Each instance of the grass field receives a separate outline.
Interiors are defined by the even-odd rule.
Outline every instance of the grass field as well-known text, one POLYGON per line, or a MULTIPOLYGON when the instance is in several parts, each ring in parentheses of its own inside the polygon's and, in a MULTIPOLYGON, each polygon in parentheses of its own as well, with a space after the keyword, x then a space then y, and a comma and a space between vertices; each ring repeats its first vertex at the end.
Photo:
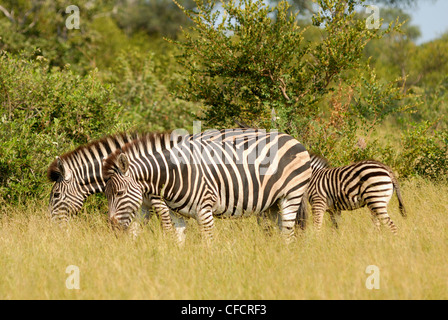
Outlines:
POLYGON ((316 234, 311 226, 292 243, 287 246, 278 233, 266 235, 257 224, 255 218, 216 221, 216 239, 210 248, 201 240, 195 221, 190 221, 187 242, 182 248, 162 233, 157 221, 154 217, 136 240, 125 234, 117 235, 109 229, 105 215, 84 213, 73 219, 67 228, 62 229, 49 222, 46 216, 47 202, 29 203, 29 207, 20 209, 3 206, 0 210, 0 299, 448 299, 448 186, 434 184, 417 179, 402 183, 402 191, 409 216, 406 220, 400 216, 395 195, 389 206, 391 215, 399 229, 399 234, 394 236, 385 228, 380 232, 376 231, 366 209, 350 212, 343 212, 339 230, 332 229, 328 216, 321 234, 316 234), (377 266, 379 273, 379 289, 368 289, 365 284, 369 276, 365 269, 371 265, 377 266), (65 270, 71 265, 78 267, 80 289, 67 289, 66 280, 74 274, 65 270))

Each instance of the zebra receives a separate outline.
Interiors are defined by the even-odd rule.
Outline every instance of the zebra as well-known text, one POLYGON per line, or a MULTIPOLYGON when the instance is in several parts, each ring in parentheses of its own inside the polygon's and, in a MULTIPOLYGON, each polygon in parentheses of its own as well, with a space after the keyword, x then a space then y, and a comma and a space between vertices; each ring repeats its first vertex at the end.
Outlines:
MULTIPOLYGON (((48 168, 47 173, 49 180, 54 183, 50 195, 49 208, 51 220, 60 222, 64 222, 68 221, 70 215, 77 214, 81 209, 87 197, 93 194, 104 192, 106 184, 102 174, 102 160, 109 155, 126 144, 139 137, 139 133, 133 132, 131 133, 120 133, 104 137, 100 139, 81 146, 72 151, 59 156, 52 162, 48 168)), ((167 231, 172 231, 172 223, 174 223, 175 231, 179 241, 182 242, 185 236, 184 233, 186 225, 183 219, 178 217, 171 212, 168 219, 165 217, 162 221, 162 228, 167 231)), ((156 207, 161 206, 161 200, 155 197, 151 198, 144 198, 142 209, 142 214, 145 218, 149 218, 152 212, 151 207, 156 207)), ((153 152, 164 149, 170 148, 178 141, 166 140, 154 140, 152 145, 148 145, 149 152, 153 152)))
MULTIPOLYGON (((313 222, 318 231, 321 229, 324 212, 328 211, 333 224, 337 229, 338 225, 337 219, 341 214, 341 210, 354 210, 365 206, 369 207, 375 226, 379 229, 381 224, 388 226, 395 235, 397 232, 397 228, 389 216, 387 210, 387 206, 395 189, 398 200, 400 213, 404 217, 406 217, 406 213, 398 182, 392 170, 387 166, 380 162, 373 160, 360 161, 350 165, 339 167, 331 167, 326 159, 325 159, 310 152, 310 160, 312 172, 312 176, 307 190, 305 196, 308 200, 312 208, 313 222)), ((300 225, 299 219, 306 219, 307 213, 306 201, 303 201, 297 216, 297 221, 300 225)))
MULTIPOLYGON (((201 133, 190 135, 171 149, 167 149, 159 153, 146 152, 146 146, 156 137, 152 134, 137 139, 111 154, 103 163, 103 175, 107 181, 105 191, 109 206, 109 218, 112 224, 123 229, 128 228, 145 195, 161 197, 169 208, 188 218, 195 218, 203 235, 208 241, 213 238, 214 221, 213 217, 236 218, 264 212, 275 204, 280 209, 280 230, 289 240, 293 236, 296 215, 311 174, 309 155, 303 145, 288 134, 255 129, 239 129, 208 130, 201 133)), ((159 215, 165 215, 166 210, 159 215)))

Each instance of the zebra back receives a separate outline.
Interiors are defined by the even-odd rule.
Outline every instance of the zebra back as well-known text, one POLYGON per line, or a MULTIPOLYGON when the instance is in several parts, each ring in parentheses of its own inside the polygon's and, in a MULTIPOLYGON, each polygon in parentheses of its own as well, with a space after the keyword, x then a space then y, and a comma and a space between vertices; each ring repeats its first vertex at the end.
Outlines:
POLYGON ((72 177, 80 184, 85 184, 90 182, 96 178, 104 185, 104 181, 102 181, 102 172, 101 163, 103 158, 128 143, 135 139, 140 135, 136 132, 130 133, 121 133, 107 136, 102 138, 80 146, 75 149, 55 158, 49 166, 47 172, 48 179, 53 182, 57 182, 66 177, 67 169, 73 173, 72 177))

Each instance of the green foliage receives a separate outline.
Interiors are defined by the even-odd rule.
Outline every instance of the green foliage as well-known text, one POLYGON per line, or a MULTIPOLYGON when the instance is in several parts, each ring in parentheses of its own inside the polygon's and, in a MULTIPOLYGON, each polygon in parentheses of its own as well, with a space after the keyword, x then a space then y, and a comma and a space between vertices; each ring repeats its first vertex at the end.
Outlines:
POLYGON ((160 79, 159 73, 166 70, 162 63, 154 59, 154 54, 141 54, 137 52, 123 52, 118 56, 114 68, 109 74, 105 81, 115 86, 115 95, 117 102, 123 106, 123 112, 122 121, 129 123, 131 126, 149 131, 167 131, 177 128, 184 128, 191 129, 193 117, 191 115, 197 108, 196 104, 173 97, 168 88, 169 82, 166 86, 160 79))
POLYGON ((82 15, 80 30, 68 30, 65 26, 65 21, 69 15, 65 11, 66 7, 73 4, 66 0, 25 0, 21 1, 3 1, 3 9, 0 15, 0 24, 2 32, 0 43, 0 49, 13 53, 20 53, 34 59, 35 48, 39 48, 42 55, 47 59, 50 66, 57 66, 62 68, 67 64, 74 65, 73 70, 84 73, 94 68, 87 69, 91 64, 89 50, 95 46, 95 33, 91 26, 91 22, 95 20, 95 16, 101 11, 111 9, 110 1, 93 2, 86 0, 81 0, 76 3, 82 15))
POLYGON ((430 178, 436 180, 445 180, 448 176, 448 130, 430 130, 435 124, 427 121, 418 124, 414 124, 413 127, 402 134, 403 151, 400 155, 401 158, 398 164, 399 170, 403 176, 417 175, 430 178))
POLYGON ((366 28, 365 19, 358 19, 354 7, 360 1, 317 1, 322 9, 313 16, 313 26, 320 27, 321 39, 312 43, 304 41, 307 29, 298 25, 297 17, 289 12, 289 5, 284 1, 272 7, 259 0, 248 0, 237 3, 231 0, 221 4, 223 10, 217 12, 215 1, 197 1, 197 11, 184 10, 194 23, 191 33, 185 32, 185 41, 174 42, 184 50, 179 59, 182 65, 189 71, 187 80, 179 95, 185 99, 202 102, 206 106, 203 119, 209 126, 234 126, 234 119, 252 126, 267 128, 273 127, 293 134, 313 149, 325 153, 333 153, 336 142, 341 136, 353 135, 361 122, 369 131, 372 117, 378 122, 388 115, 408 107, 398 104, 402 96, 395 83, 385 84, 375 77, 364 57, 364 48, 371 39, 379 38, 392 30, 398 30, 400 25, 390 26, 386 30, 366 28), (339 86, 356 92, 347 101, 335 100, 333 94, 339 86))
MULTIPOLYGON (((151 36, 156 36, 161 35, 165 36, 176 37, 179 30, 179 26, 188 25, 189 21, 187 17, 183 14, 171 0, 153 0, 151 1, 143 0, 142 0, 124 2, 122 6, 117 7, 117 11, 114 15, 114 18, 119 26, 128 34, 133 34, 137 32, 143 32, 151 36)), ((192 1, 186 0, 181 0, 180 3, 188 8, 192 8, 192 1)))
POLYGON ((276 8, 272 8, 259 1, 244 1, 236 4, 233 0, 222 4, 225 13, 221 17, 213 2, 198 2, 195 11, 184 10, 196 25, 192 27, 194 36, 185 32, 185 41, 177 42, 183 49, 180 61, 188 72, 188 81, 180 90, 180 97, 189 100, 202 102, 206 106, 204 119, 208 125, 231 126, 234 117, 249 123, 256 121, 259 127, 269 127, 271 108, 285 104, 285 99, 278 85, 288 80, 283 77, 285 70, 292 68, 299 69, 296 65, 300 59, 301 52, 297 49, 303 37, 295 21, 295 17, 286 15, 287 4, 283 3, 276 8), (274 21, 268 17, 272 14, 280 17, 274 21))
MULTIPOLYGON (((299 22, 297 13, 293 14, 288 3, 284 1, 272 6, 261 0, 229 1, 217 3, 213 0, 196 0, 196 10, 188 10, 179 5, 194 24, 189 31, 184 31, 184 40, 173 42, 183 51, 178 60, 188 72, 186 80, 179 93, 183 99, 204 103, 204 114, 201 118, 208 126, 233 127, 236 122, 268 129, 274 128, 294 135, 311 150, 325 156, 336 166, 368 158, 384 159, 386 163, 391 163, 398 156, 393 148, 380 140, 371 138, 381 123, 390 116, 408 118, 427 113, 421 107, 431 99, 431 112, 445 108, 443 101, 445 94, 442 88, 434 91, 425 102, 418 90, 407 90, 409 50, 415 46, 412 42, 418 35, 418 29, 412 26, 402 27, 407 15, 397 19, 398 9, 384 11, 390 26, 377 29, 366 28, 365 16, 358 13, 354 8, 364 2, 354 0, 340 1, 320 0, 316 3, 321 7, 312 16, 312 26, 303 26, 303 22, 299 22), (379 44, 386 44, 387 60, 391 63, 383 65, 393 70, 387 77, 378 77, 374 67, 377 63, 365 58, 366 53, 381 49, 379 44), (366 47, 373 39, 377 44, 366 47), (399 50, 400 45, 404 46, 405 50, 399 50), (437 102, 441 102, 441 107, 436 107, 437 102)), ((443 141, 444 133, 440 132, 433 136, 422 136, 418 143, 425 144, 427 149, 421 146, 410 148, 413 135, 409 133, 402 138, 405 148, 402 158, 406 160, 412 150, 426 158, 407 171, 400 163, 396 163, 403 175, 407 176, 410 172, 432 178, 436 177, 444 168, 447 155, 439 142, 443 141)), ((435 45, 422 46, 422 53, 437 51, 438 62, 446 66, 444 50, 432 49, 435 45)), ((421 68, 414 64, 413 70, 424 70, 427 76, 433 70, 424 59, 421 68)))
POLYGON ((113 99, 112 87, 99 83, 95 71, 84 77, 74 75, 69 69, 59 70, 50 68, 41 55, 35 61, 3 53, 0 57, 0 112, 2 129, 0 133, 0 193, 3 198, 13 202, 25 201, 27 196, 40 195, 46 186, 46 169, 55 156, 82 144, 118 129, 121 108, 113 99))
MULTIPOLYGON (((118 55, 123 50, 131 51, 148 49, 146 45, 132 43, 132 37, 145 34, 145 42, 152 42, 152 37, 163 35, 175 37, 181 26, 189 23, 180 10, 174 4, 167 0, 147 1, 125 1, 105 0, 99 1, 79 0, 75 3, 65 0, 22 0, 20 1, 1 1, 2 10, 0 10, 0 49, 13 53, 26 52, 30 58, 34 52, 34 48, 39 48, 44 56, 48 59, 50 65, 63 68, 67 64, 71 64, 74 71, 80 74, 85 74, 96 68, 102 70, 113 65, 118 55), (65 23, 70 14, 64 11, 70 5, 75 5, 79 8, 80 18, 80 29, 67 30, 65 23)), ((188 8, 190 0, 181 0, 188 8)))

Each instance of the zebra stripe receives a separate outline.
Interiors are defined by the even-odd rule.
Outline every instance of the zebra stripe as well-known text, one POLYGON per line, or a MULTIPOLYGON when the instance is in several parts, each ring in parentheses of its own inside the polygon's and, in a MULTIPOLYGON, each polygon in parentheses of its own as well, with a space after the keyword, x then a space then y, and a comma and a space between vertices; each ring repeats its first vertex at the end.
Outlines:
MULTIPOLYGON (((252 214, 259 214, 271 207, 274 203, 278 203, 280 209, 282 234, 293 235, 296 215, 311 174, 308 153, 303 146, 291 136, 281 133, 267 133, 263 130, 249 129, 229 129, 220 131, 212 130, 188 136, 171 149, 156 153, 146 153, 145 145, 153 139, 153 135, 139 138, 108 157, 103 165, 104 176, 107 180, 106 190, 109 206, 109 216, 112 223, 126 229, 129 226, 144 197, 148 195, 161 197, 168 206, 183 216, 195 218, 206 237, 211 239, 214 226, 213 216, 238 218, 252 214)), ((166 213, 160 212, 161 217, 166 213)))
MULTIPOLYGON (((47 172, 48 178, 54 183, 50 195, 49 207, 51 219, 55 221, 67 221, 70 215, 77 214, 82 207, 86 198, 94 193, 104 192, 106 184, 102 172, 102 160, 110 154, 121 148, 138 137, 139 133, 122 133, 105 137, 82 146, 55 159, 50 165, 47 172)), ((155 152, 171 148, 178 141, 173 141, 164 135, 158 135, 157 138, 148 143, 146 152, 155 152)), ((182 219, 176 218, 173 213, 169 213, 170 218, 169 222, 162 222, 162 226, 167 230, 172 230, 171 222, 174 220, 177 236, 181 242, 184 236, 185 223, 182 219), (169 223, 170 227, 166 227, 169 223)), ((159 207, 163 205, 159 199, 154 199, 146 198, 142 206, 142 215, 148 218, 152 212, 151 207, 159 207)))
MULTIPOLYGON (((354 210, 362 207, 367 206, 371 212, 374 223, 379 228, 381 224, 388 226, 395 235, 397 231, 397 228, 387 212, 387 206, 395 189, 398 200, 400 212, 404 218, 406 215, 398 182, 391 169, 380 162, 371 160, 363 161, 341 167, 331 168, 327 160, 311 153, 310 158, 312 172, 312 176, 307 191, 307 197, 312 209, 314 225, 320 230, 325 211, 329 212, 333 224, 337 227, 337 219, 340 215, 342 210, 354 210)), ((301 207, 301 211, 306 210, 305 202, 301 207)), ((307 213, 298 213, 303 218, 307 213)))

